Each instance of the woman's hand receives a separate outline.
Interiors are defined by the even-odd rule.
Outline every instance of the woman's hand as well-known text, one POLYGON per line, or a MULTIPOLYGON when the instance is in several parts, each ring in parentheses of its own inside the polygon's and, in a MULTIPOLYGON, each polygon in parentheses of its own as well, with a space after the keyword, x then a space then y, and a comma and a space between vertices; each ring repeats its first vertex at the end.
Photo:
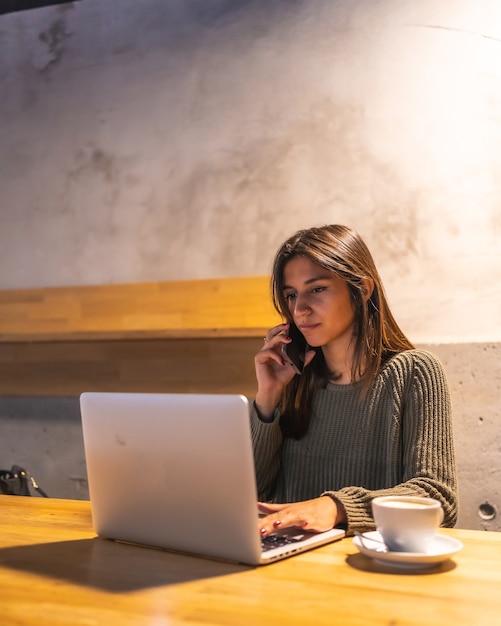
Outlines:
MULTIPOLYGON (((283 357, 284 346, 291 341, 287 334, 289 323, 279 325, 269 330, 264 340, 264 345, 255 357, 255 366, 258 388, 255 398, 256 407, 263 418, 271 417, 287 384, 291 381, 295 374, 295 370, 283 357)), ((316 353, 312 350, 305 355, 305 366, 309 364, 316 353)))
POLYGON ((330 496, 322 496, 317 498, 296 503, 278 504, 258 503, 260 513, 264 513, 265 517, 259 519, 259 532, 262 537, 284 528, 297 527, 307 531, 316 532, 322 532, 332 529, 335 525, 347 521, 343 507, 339 505, 330 496))

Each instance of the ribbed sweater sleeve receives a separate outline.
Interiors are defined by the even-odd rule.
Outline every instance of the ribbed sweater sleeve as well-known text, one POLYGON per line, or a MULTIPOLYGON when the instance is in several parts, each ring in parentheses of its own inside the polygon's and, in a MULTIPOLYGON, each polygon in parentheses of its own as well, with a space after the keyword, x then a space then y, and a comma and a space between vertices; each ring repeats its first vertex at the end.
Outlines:
POLYGON ((440 500, 444 509, 444 526, 453 526, 457 516, 457 489, 449 391, 443 367, 435 356, 422 350, 409 350, 396 355, 383 366, 368 394, 363 397, 360 384, 346 385, 330 385, 325 389, 318 390, 313 402, 313 414, 308 433, 300 440, 282 439, 278 413, 271 423, 261 422, 254 407, 251 411, 251 430, 253 438, 259 499, 281 502, 293 502, 328 495, 341 503, 346 512, 349 532, 372 529, 374 525, 371 510, 371 500, 378 495, 400 494, 426 495, 440 500))

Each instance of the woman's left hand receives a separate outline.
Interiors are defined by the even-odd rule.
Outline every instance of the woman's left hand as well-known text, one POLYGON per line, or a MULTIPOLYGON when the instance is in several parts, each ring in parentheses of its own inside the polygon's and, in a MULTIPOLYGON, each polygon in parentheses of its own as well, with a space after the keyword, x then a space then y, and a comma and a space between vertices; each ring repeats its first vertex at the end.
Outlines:
POLYGON ((323 532, 331 529, 337 524, 344 521, 344 511, 330 496, 322 496, 311 500, 285 504, 278 504, 258 503, 259 512, 266 516, 259 519, 259 532, 262 537, 284 528, 297 527, 310 532, 323 532))

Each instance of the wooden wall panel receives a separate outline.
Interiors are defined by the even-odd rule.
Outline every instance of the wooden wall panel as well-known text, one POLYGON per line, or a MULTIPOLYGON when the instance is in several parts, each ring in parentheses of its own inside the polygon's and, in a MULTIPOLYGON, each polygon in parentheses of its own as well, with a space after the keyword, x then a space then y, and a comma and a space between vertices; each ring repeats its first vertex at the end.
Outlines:
POLYGON ((162 337, 250 336, 262 336, 264 330, 279 320, 272 306, 269 293, 269 278, 265 276, 217 279, 59 288, 8 290, 0 291, 0 341, 66 341, 96 339, 142 339, 162 337))
POLYGON ((271 304, 268 277, 251 277, 170 282, 0 291, 0 395, 75 396, 86 390, 173 392, 255 393, 253 358, 267 330, 280 321, 271 304))
POLYGON ((0 394, 12 396, 75 396, 85 391, 189 392, 208 393, 240 393, 252 397, 256 387, 253 359, 262 344, 262 338, 244 337, 224 338, 188 339, 119 340, 63 342, 0 343, 0 394))

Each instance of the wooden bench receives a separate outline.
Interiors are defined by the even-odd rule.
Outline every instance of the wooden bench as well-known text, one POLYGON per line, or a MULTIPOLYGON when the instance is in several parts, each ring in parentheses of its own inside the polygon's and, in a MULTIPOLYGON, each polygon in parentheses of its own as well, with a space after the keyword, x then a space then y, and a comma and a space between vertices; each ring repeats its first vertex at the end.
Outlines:
POLYGON ((0 291, 0 395, 74 396, 85 390, 240 393, 251 395, 255 389, 253 358, 267 329, 280 321, 271 304, 268 276, 76 287, 6 290, 0 291))

